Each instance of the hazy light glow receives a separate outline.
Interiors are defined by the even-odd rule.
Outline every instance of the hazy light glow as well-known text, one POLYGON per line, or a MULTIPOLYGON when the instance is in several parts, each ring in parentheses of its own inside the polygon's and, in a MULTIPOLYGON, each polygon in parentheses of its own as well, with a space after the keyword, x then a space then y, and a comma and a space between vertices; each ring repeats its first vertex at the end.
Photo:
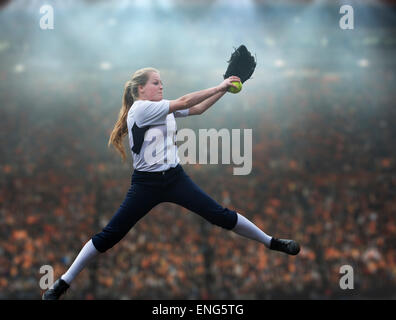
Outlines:
POLYGON ((111 63, 104 61, 105 62, 101 62, 100 67, 101 70, 111 70, 112 68, 112 67, 111 63))
POLYGON ((284 60, 280 59, 276 59, 274 63, 275 66, 279 68, 280 68, 284 67, 286 63, 285 62, 284 60))
POLYGON ((18 64, 14 66, 14 72, 17 73, 21 73, 25 71, 25 66, 22 64, 18 64))
POLYGON ((367 59, 362 59, 358 60, 358 65, 363 68, 368 67, 370 63, 369 62, 367 59))

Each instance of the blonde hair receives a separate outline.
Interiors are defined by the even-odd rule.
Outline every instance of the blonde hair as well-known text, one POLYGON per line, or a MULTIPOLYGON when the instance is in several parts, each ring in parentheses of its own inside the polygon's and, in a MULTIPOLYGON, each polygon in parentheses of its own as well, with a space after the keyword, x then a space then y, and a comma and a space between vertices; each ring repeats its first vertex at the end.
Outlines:
POLYGON ((145 86, 149 78, 150 73, 154 72, 159 73, 158 69, 152 68, 145 68, 137 70, 133 75, 132 78, 125 83, 124 88, 124 92, 122 100, 122 105, 119 114, 118 119, 110 135, 108 143, 109 148, 112 144, 120 154, 124 163, 126 159, 126 155, 123 143, 123 138, 127 135, 128 131, 126 118, 130 109, 134 102, 139 96, 138 87, 140 85, 145 86))

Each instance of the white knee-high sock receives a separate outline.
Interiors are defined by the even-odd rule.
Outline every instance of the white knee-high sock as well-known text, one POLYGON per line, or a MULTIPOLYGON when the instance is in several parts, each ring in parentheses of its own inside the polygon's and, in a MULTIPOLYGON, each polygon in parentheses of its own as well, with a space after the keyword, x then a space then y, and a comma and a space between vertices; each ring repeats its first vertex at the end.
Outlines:
POLYGON ((74 279, 90 261, 100 253, 95 247, 93 243, 91 238, 84 246, 73 263, 67 271, 66 273, 61 276, 61 277, 64 281, 70 285, 70 284, 74 279))
POLYGON ((269 249, 271 241, 272 237, 268 235, 261 230, 254 224, 246 218, 240 214, 238 212, 237 214, 238 220, 236 226, 231 230, 240 235, 260 242, 264 243, 269 249))

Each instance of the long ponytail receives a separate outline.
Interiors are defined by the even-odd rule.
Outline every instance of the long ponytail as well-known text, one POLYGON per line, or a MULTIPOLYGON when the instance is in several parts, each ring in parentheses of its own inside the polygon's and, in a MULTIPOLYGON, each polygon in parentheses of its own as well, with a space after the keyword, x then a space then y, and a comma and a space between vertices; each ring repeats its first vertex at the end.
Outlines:
POLYGON ((127 120, 127 116, 130 109, 134 102, 138 97, 138 86, 140 85, 144 86, 147 82, 151 72, 155 72, 159 73, 157 69, 151 68, 144 68, 135 72, 131 79, 126 82, 124 86, 124 91, 122 100, 122 104, 121 108, 119 112, 118 119, 110 135, 108 143, 109 148, 112 144, 120 154, 124 163, 126 159, 126 155, 125 150, 123 143, 123 139, 128 133, 127 120))
POLYGON ((124 163, 126 159, 126 155, 123 143, 123 139, 128 133, 127 123, 126 119, 130 108, 133 105, 134 99, 131 92, 132 81, 130 80, 125 83, 124 92, 122 100, 122 106, 119 112, 118 119, 111 133, 108 143, 109 148, 113 144, 116 149, 121 155, 123 161, 124 163))

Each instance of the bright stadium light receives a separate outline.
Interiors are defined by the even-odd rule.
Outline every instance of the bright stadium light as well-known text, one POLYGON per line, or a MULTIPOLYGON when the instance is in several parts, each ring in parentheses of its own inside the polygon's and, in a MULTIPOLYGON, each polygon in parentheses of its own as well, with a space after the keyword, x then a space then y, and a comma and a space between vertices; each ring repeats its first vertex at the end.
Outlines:
POLYGON ((14 71, 16 73, 21 73, 25 71, 25 66, 22 64, 17 64, 16 66, 15 64, 14 71))
POLYGON ((100 67, 101 70, 110 70, 112 67, 112 65, 108 62, 101 62, 100 67))
POLYGON ((366 59, 361 59, 359 60, 358 61, 358 65, 363 68, 370 66, 369 65, 369 61, 366 59))
POLYGON ((274 63, 275 66, 279 68, 281 68, 285 66, 285 61, 281 59, 276 59, 274 63))

